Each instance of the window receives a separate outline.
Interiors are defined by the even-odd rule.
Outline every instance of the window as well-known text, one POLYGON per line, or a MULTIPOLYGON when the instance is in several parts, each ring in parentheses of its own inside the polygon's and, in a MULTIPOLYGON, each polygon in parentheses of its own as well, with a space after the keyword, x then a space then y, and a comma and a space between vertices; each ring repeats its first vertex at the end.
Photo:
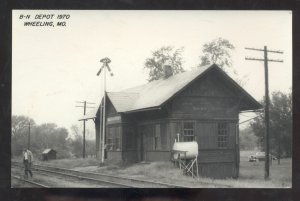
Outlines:
POLYGON ((228 124, 224 123, 219 123, 218 126, 218 147, 221 148, 226 148, 228 143, 228 124))
POLYGON ((114 150, 119 151, 120 149, 120 138, 115 138, 115 142, 114 144, 115 146, 114 145, 114 150))
POLYGON ((112 151, 113 149, 113 144, 112 139, 107 139, 106 149, 109 151, 112 151))
POLYGON ((109 151, 119 151, 120 149, 120 127, 108 127, 107 131, 106 148, 109 151))
POLYGON ((154 135, 154 150, 158 150, 161 149, 161 137, 160 124, 156 124, 155 126, 154 135))
POLYGON ((183 125, 183 141, 187 142, 192 141, 194 141, 195 137, 194 134, 194 122, 184 122, 183 125))

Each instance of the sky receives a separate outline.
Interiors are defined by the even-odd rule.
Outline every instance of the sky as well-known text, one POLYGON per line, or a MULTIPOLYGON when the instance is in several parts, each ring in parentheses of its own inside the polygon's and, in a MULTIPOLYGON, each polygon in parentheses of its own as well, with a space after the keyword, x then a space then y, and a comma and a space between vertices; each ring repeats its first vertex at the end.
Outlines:
MULTIPOLYGON (((148 71, 144 67, 145 59, 151 56, 152 51, 164 46, 184 47, 183 57, 184 61, 183 68, 189 70, 197 66, 200 62, 201 51, 204 44, 218 37, 226 38, 236 47, 232 53, 233 67, 238 75, 232 75, 244 80, 244 89, 248 92, 257 100, 261 100, 264 95, 264 62, 244 60, 246 56, 258 58, 263 58, 263 52, 258 51, 244 50, 245 47, 261 48, 265 46, 273 50, 282 50, 284 54, 269 53, 269 59, 283 59, 283 63, 269 63, 269 82, 270 94, 275 91, 289 92, 292 86, 292 11, 119 11, 41 10, 13 10, 12 40, 12 115, 25 115, 34 119, 37 124, 48 123, 54 123, 68 129, 75 124, 82 130, 82 122, 77 121, 83 114, 83 108, 77 107, 76 101, 85 101, 99 103, 103 93, 103 77, 95 76, 101 66, 100 60, 108 56, 111 60, 110 66, 114 74, 113 78, 107 75, 107 91, 116 91, 146 83, 148 71), (59 21, 65 22, 66 26, 24 26, 24 22, 49 22, 53 21, 54 25, 59 21), (60 15, 69 15, 68 19, 60 20, 56 18, 60 15), (46 19, 44 15, 53 15, 53 19, 46 19), (20 17, 30 15, 29 19, 20 17)), ((89 134, 88 138, 94 138, 94 126, 92 121, 88 121, 89 134)), ((256 115, 247 113, 240 115, 240 122, 256 115)))

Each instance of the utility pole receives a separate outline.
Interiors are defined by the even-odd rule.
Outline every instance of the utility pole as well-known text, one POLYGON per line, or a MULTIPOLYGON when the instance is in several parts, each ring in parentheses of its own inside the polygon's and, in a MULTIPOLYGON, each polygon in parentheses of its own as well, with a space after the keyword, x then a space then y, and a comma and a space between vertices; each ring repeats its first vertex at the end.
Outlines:
POLYGON ((269 91, 268 72, 268 62, 283 62, 283 60, 280 60, 268 59, 268 52, 272 53, 276 53, 283 54, 283 52, 281 51, 268 50, 266 45, 265 47, 264 45, 264 49, 250 48, 246 48, 244 49, 258 51, 263 51, 264 53, 264 57, 263 59, 259 58, 251 58, 247 57, 244 59, 249 60, 264 61, 265 81, 265 127, 265 139, 264 137, 265 145, 265 174, 264 176, 265 180, 269 179, 269 169, 270 165, 269 161, 270 157, 269 150, 269 91))
MULTIPOLYGON (((94 104, 96 103, 92 103, 85 101, 76 101, 76 103, 83 103, 83 106, 74 106, 77 107, 83 107, 84 109, 84 113, 83 113, 85 116, 86 112, 86 108, 95 108, 93 107, 88 107, 87 104, 94 104)), ((86 146, 85 139, 85 121, 87 120, 83 119, 83 158, 85 158, 85 144, 86 146)))
MULTIPOLYGON (((99 61, 104 64, 102 66, 100 69, 97 74, 98 77, 100 75, 102 70, 104 70, 103 79, 103 95, 104 93, 103 98, 103 103, 102 120, 102 126, 101 151, 101 163, 104 163, 104 152, 105 140, 106 122, 106 67, 110 73, 111 76, 113 76, 113 73, 112 73, 110 68, 108 64, 112 61, 107 57, 104 58, 99 61)), ((100 123, 100 127, 99 132, 101 132, 101 115, 99 119, 100 123)), ((101 109, 101 104, 100 106, 100 111, 101 109)))
POLYGON ((28 132, 28 142, 27 149, 30 150, 30 128, 31 124, 30 126, 30 121, 29 119, 28 132))

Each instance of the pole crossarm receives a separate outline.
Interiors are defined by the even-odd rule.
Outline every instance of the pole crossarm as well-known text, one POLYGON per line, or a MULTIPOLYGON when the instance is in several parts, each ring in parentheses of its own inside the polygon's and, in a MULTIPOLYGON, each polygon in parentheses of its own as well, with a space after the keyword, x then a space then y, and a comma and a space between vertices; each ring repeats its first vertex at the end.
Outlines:
MULTIPOLYGON (((278 50, 267 50, 267 52, 276 53, 282 54, 285 52, 278 50)), ((244 49, 249 50, 262 51, 264 52, 265 50, 264 49, 252 48, 247 48, 247 47, 244 49)))
MULTIPOLYGON (((261 61, 265 61, 265 59, 256 58, 246 57, 244 58, 247 60, 254 60, 261 61)), ((269 59, 266 61, 273 62, 283 62, 283 60, 282 60, 269 59)))
POLYGON ((283 62, 283 60, 280 60, 268 59, 269 62, 283 62))
MULTIPOLYGON (((76 103, 83 103, 83 105, 77 105, 74 107, 80 107, 84 109, 83 114, 84 115, 86 115, 86 109, 89 108, 96 108, 94 107, 87 106, 87 104, 96 104, 94 103, 93 103, 85 101, 76 101, 76 103)), ((83 121, 83 154, 82 152, 83 156, 81 157, 85 158, 86 154, 86 148, 85 150, 86 145, 85 134, 85 125, 86 119, 81 120, 83 121)))
POLYGON ((251 60, 264 61, 264 59, 256 58, 245 57, 246 60, 251 60))
POLYGON ((93 104, 97 104, 95 103, 82 101, 76 101, 76 103, 80 103, 93 104))
MULTIPOLYGON (((87 106, 85 108, 95 108, 97 107, 93 107, 87 106)), ((77 107, 83 107, 84 108, 84 106, 74 106, 77 107)))

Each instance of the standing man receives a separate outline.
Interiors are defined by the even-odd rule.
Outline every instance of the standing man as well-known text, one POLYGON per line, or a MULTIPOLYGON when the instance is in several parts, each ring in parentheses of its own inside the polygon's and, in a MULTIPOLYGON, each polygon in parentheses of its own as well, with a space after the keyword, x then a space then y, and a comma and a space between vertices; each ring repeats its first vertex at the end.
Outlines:
POLYGON ((31 178, 32 176, 31 166, 33 159, 33 155, 31 151, 27 149, 25 149, 23 153, 23 161, 25 169, 24 172, 25 170, 25 178, 28 178, 28 173, 29 171, 31 178))

